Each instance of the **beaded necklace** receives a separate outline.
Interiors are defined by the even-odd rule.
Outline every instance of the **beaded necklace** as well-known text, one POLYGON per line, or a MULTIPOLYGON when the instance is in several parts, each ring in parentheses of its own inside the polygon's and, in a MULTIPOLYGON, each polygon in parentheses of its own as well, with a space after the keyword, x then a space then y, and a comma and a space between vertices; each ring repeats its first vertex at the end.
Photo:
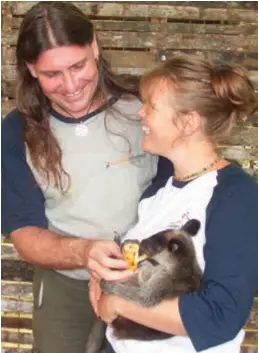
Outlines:
POLYGON ((192 179, 198 177, 203 174, 207 171, 214 167, 221 159, 221 157, 217 157, 212 163, 207 166, 206 166, 197 172, 193 173, 183 177, 177 177, 175 174, 175 179, 179 181, 187 181, 192 179))

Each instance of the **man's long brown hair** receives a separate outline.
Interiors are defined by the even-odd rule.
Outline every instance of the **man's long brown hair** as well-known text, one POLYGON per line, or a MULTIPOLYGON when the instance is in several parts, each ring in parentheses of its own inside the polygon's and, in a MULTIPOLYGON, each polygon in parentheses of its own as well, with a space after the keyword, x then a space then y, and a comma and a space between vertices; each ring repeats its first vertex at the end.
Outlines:
MULTIPOLYGON (((34 167, 45 175, 47 182, 53 181, 55 186, 63 191, 62 175, 69 177, 62 165, 62 151, 50 127, 49 116, 51 108, 51 102, 44 94, 36 78, 32 77, 27 67, 26 63, 35 63, 39 57, 43 52, 56 46, 73 45, 85 46, 92 44, 94 37, 94 29, 92 24, 82 12, 71 3, 57 1, 45 2, 40 2, 27 12, 20 27, 16 49, 17 69, 18 76, 17 80, 16 103, 18 109, 24 122, 24 140, 30 152, 31 159, 34 167)), ((100 55, 98 60, 99 76, 99 81, 95 95, 102 93, 107 99, 107 93, 118 97, 123 93, 132 93, 137 95, 137 81, 131 81, 127 83, 112 72, 107 61, 103 56, 100 49, 100 55)))

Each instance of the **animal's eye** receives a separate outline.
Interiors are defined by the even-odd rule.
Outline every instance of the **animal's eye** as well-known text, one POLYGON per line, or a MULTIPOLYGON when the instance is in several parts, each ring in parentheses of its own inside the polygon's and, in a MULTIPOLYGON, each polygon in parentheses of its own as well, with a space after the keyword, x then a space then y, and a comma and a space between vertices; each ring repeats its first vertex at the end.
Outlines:
POLYGON ((171 249, 171 251, 175 252, 179 247, 178 244, 172 244, 171 249))
POLYGON ((174 243, 170 243, 172 244, 169 244, 169 251, 172 252, 176 252, 177 251, 179 247, 178 244, 174 243))

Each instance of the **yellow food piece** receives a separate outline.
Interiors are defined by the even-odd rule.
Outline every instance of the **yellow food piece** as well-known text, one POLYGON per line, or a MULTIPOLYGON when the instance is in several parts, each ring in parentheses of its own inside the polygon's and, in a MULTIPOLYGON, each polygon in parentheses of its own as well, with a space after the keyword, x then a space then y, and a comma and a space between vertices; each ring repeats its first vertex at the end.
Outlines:
POLYGON ((127 269, 133 269, 133 270, 137 269, 138 265, 139 244, 139 242, 137 241, 125 241, 122 245, 122 252, 123 260, 127 262, 127 269))
POLYGON ((138 256, 138 262, 137 260, 138 263, 142 261, 147 259, 149 257, 145 254, 141 255, 139 258, 138 256))

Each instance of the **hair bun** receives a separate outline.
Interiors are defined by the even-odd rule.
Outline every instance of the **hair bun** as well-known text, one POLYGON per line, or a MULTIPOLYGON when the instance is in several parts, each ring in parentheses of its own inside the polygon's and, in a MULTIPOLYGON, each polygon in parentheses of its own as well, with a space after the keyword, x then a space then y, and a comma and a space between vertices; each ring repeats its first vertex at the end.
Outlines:
POLYGON ((228 107, 234 115, 236 119, 242 119, 257 109, 257 104, 255 98, 254 92, 254 88, 252 84, 247 75, 248 71, 244 67, 235 65, 220 64, 214 66, 212 72, 212 86, 217 98, 221 99, 228 107))

